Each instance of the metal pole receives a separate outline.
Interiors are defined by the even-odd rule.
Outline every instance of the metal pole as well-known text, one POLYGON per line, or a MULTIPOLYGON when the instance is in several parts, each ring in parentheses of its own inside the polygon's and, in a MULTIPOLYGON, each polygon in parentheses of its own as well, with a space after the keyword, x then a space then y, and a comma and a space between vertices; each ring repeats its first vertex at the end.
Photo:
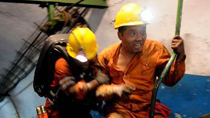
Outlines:
MULTIPOLYGON (((151 106, 150 113, 149 117, 152 118, 154 118, 154 112, 156 101, 157 92, 160 85, 162 81, 165 77, 169 71, 171 66, 174 61, 174 60, 177 56, 177 55, 173 50, 172 55, 165 67, 162 73, 161 74, 160 78, 156 81, 152 94, 151 106)), ((181 24, 182 12, 183 0, 178 0, 177 14, 176 21, 176 25, 175 36, 180 35, 181 24)))
POLYGON ((180 35, 181 23, 182 14, 183 0, 179 0, 178 3, 177 11, 176 24, 176 28, 175 35, 180 35))

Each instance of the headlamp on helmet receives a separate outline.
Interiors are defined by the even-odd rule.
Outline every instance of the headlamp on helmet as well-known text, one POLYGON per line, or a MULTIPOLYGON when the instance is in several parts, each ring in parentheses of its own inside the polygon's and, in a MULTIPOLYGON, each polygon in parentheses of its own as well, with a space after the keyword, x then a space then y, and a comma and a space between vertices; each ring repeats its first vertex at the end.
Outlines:
POLYGON ((81 48, 81 50, 77 53, 76 58, 78 60, 81 62, 87 62, 88 61, 87 56, 83 50, 83 48, 81 48))
POLYGON ((151 10, 147 7, 145 6, 143 10, 141 11, 140 16, 141 20, 145 23, 151 23, 154 18, 154 14, 153 14, 152 10, 151 10))

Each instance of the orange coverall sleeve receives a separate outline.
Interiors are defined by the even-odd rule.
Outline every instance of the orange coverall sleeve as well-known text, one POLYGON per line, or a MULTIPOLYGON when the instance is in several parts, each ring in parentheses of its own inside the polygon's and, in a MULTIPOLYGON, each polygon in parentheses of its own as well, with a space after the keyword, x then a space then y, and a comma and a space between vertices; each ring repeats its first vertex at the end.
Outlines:
POLYGON ((60 80, 64 78, 65 77, 72 75, 72 74, 69 67, 68 62, 63 58, 61 58, 57 60, 55 64, 54 79, 51 85, 51 87, 59 86, 58 85, 60 80))
MULTIPOLYGON (((98 56, 97 61, 98 65, 103 73, 109 76, 109 72, 108 68, 109 70, 108 64, 110 57, 110 53, 106 53, 111 51, 108 49, 110 48, 103 50, 98 56)), ((97 88, 96 92, 96 96, 101 100, 107 100, 112 98, 113 96, 113 92, 112 88, 113 88, 111 84, 103 84, 105 85, 101 85, 97 88)))
MULTIPOLYGON (((185 63, 184 61, 180 62, 177 62, 176 59, 175 60, 172 64, 169 72, 166 77, 166 78, 163 79, 163 83, 168 86, 173 86, 180 81, 183 76, 185 72, 185 63)), ((156 71, 158 75, 159 78, 163 70, 170 58, 170 54, 167 49, 163 46, 164 47, 159 50, 159 56, 157 58, 157 66, 156 71)))
POLYGON ((108 64, 110 55, 106 54, 108 53, 106 52, 110 50, 106 49, 104 50, 98 55, 97 60, 97 64, 99 68, 100 68, 103 73, 108 74, 108 64))

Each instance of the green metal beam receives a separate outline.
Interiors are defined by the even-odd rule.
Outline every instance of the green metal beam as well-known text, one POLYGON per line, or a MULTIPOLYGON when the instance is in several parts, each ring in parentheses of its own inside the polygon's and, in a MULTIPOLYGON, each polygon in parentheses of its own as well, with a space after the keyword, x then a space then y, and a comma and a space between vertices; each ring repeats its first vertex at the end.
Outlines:
MULTIPOLYGON (((36 4, 51 3, 56 3, 58 5, 62 6, 71 5, 79 1, 80 0, 0 0, 0 2, 6 2, 19 3, 23 3, 36 4)), ((103 8, 107 7, 106 1, 104 0, 84 0, 84 1, 77 5, 76 6, 92 7, 93 8, 103 8)))
POLYGON ((48 7, 48 19, 51 20, 54 16, 54 9, 55 9, 53 4, 50 4, 48 7))

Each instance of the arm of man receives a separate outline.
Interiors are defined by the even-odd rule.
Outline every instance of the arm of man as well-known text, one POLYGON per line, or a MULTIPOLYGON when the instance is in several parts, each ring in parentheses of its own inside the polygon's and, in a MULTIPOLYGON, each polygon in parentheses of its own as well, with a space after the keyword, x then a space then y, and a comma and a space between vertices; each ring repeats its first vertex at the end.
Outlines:
MULTIPOLYGON (((98 99, 102 100, 106 100, 112 98, 114 94, 113 93, 112 85, 110 84, 103 84, 99 86, 96 91, 96 95, 98 99)), ((110 51, 106 49, 104 50, 98 55, 97 60, 97 64, 100 69, 102 72, 104 74, 109 77, 108 75, 109 75, 108 63, 109 59, 109 55, 106 54, 110 51)))
MULTIPOLYGON (((184 43, 182 38, 178 36, 175 36, 172 41, 171 46, 171 47, 177 55, 177 57, 172 64, 169 72, 167 76, 166 77, 163 81, 164 84, 169 86, 173 86, 184 76, 185 70, 185 58, 184 43)), ((159 57, 157 59, 158 66, 156 71, 157 71, 159 78, 165 66, 170 58, 170 55, 166 48, 163 45, 163 47, 159 52, 159 57)))
POLYGON ((64 91, 65 94, 68 95, 70 94, 68 90, 70 86, 71 88, 74 84, 75 86, 75 79, 72 74, 67 61, 64 58, 60 58, 60 60, 59 58, 55 64, 54 78, 53 82, 52 86, 53 84, 52 88, 54 86, 59 86, 62 91, 64 91))
MULTIPOLYGON (((115 96, 122 98, 127 97, 128 97, 128 95, 132 93, 135 89, 134 87, 126 84, 122 84, 118 85, 112 83, 112 84, 103 83, 103 84, 98 87, 96 91, 96 96, 101 100, 107 100, 113 98, 115 96)), ((113 52, 108 49, 106 49, 104 50, 99 54, 98 59, 98 65, 102 71, 102 74, 104 74, 104 76, 109 77, 108 74, 109 76, 109 70, 108 63, 110 59, 109 60, 110 56, 110 52, 113 52)))
POLYGON ((57 79, 61 80, 59 82, 60 87, 67 95, 71 94, 75 96, 78 99, 84 99, 84 98, 87 93, 87 92, 95 90, 98 85, 103 84, 109 83, 109 79, 107 75, 103 74, 99 69, 97 72, 96 78, 86 83, 84 80, 78 81, 80 82, 75 83, 75 78, 72 76, 68 76, 70 71, 68 68, 68 66, 64 66, 68 63, 64 61, 64 62, 59 65, 60 66, 58 67, 63 66, 63 68, 55 68, 60 70, 56 70, 57 79))
POLYGON ((69 67, 70 66, 66 60, 62 58, 60 59, 56 62, 55 67, 54 79, 53 81, 59 85, 61 90, 68 96, 71 94, 72 95, 76 98, 79 99, 83 99, 88 89, 85 81, 83 80, 80 81, 76 83, 74 76, 73 76, 69 67))
POLYGON ((102 73, 100 69, 99 68, 97 74, 96 78, 87 83, 88 89, 90 91, 94 90, 94 89, 100 85, 104 84, 108 84, 109 83, 109 79, 108 75, 107 75, 103 73, 102 73))
POLYGON ((69 67, 70 66, 67 61, 63 58, 61 58, 56 62, 55 66, 55 70, 53 84, 55 86, 59 86, 60 88, 67 96, 71 94, 72 95, 76 98, 78 99, 82 99, 86 93, 87 87, 86 83, 82 80, 76 83, 75 78, 73 76, 69 67))
POLYGON ((135 87, 131 86, 127 84, 121 84, 117 85, 113 84, 110 85, 106 84, 107 85, 102 85, 97 88, 96 95, 97 96, 99 100, 108 100, 114 97, 115 96, 122 99, 127 99, 129 95, 135 91, 135 87))
POLYGON ((75 94, 76 98, 79 99, 84 99, 85 95, 89 92, 95 90, 96 88, 97 87, 102 84, 107 84, 109 83, 109 79, 107 75, 103 74, 100 70, 98 70, 96 78, 86 83, 84 80, 82 80, 77 83, 73 86, 69 88, 69 93, 74 94, 75 94))

